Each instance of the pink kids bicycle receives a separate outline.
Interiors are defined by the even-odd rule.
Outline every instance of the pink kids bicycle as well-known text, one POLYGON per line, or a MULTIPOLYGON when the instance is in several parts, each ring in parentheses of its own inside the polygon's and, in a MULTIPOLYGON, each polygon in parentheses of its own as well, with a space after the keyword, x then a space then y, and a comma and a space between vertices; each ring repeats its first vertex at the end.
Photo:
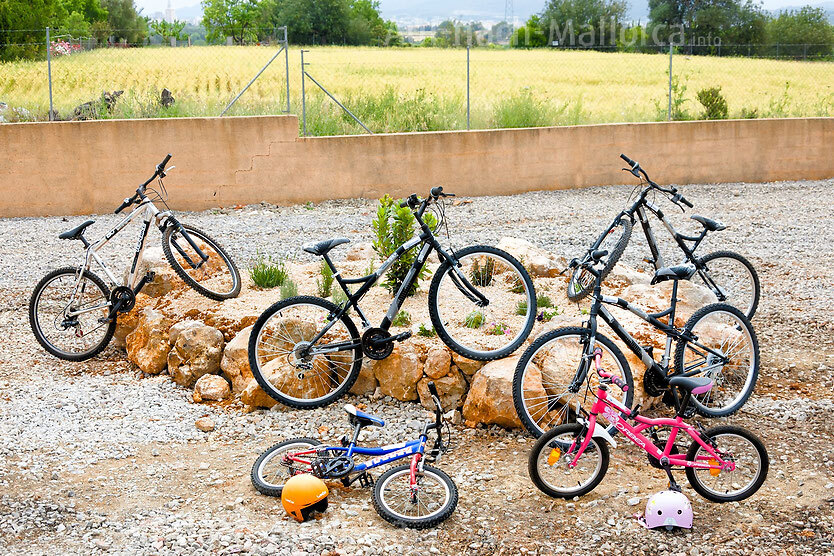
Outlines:
POLYGON ((754 434, 740 427, 723 425, 706 430, 683 422, 681 414, 692 395, 703 395, 712 388, 712 380, 706 377, 675 376, 669 379, 670 385, 677 387, 684 393, 680 400, 675 400, 676 417, 652 419, 639 415, 639 408, 632 411, 608 397, 609 385, 614 384, 625 391, 629 388, 621 378, 603 370, 600 363, 602 352, 598 347, 594 353, 599 381, 595 402, 587 418, 553 428, 538 440, 529 456, 529 474, 535 485, 548 496, 559 498, 581 496, 591 491, 603 480, 609 464, 609 444, 616 448, 616 443, 604 427, 597 423, 600 414, 629 440, 646 451, 651 465, 666 472, 672 490, 680 490, 672 475, 672 468, 685 468, 687 478, 694 491, 712 502, 729 502, 743 500, 754 494, 765 481, 769 465, 769 459, 764 445, 754 434), (685 454, 680 452, 675 442, 681 430, 694 440, 685 454), (662 442, 657 432, 668 430, 668 438, 662 442))

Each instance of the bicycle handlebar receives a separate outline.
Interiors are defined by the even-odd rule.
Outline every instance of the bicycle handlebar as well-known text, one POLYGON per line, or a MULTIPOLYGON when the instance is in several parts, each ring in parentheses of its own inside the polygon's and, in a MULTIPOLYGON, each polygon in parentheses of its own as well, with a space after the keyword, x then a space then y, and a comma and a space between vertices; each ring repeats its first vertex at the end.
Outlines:
POLYGON ((436 200, 441 197, 454 197, 456 194, 444 193, 442 186, 435 186, 430 191, 430 196, 421 201, 416 194, 412 194, 398 205, 401 208, 407 208, 415 209, 422 202, 427 206, 431 200, 436 200))
POLYGON ((142 196, 147 185, 151 183, 156 177, 165 177, 165 167, 172 157, 170 153, 165 156, 165 158, 156 167, 154 174, 136 189, 136 193, 131 197, 124 199, 123 203, 115 210, 115 214, 119 214, 123 210, 136 202, 137 199, 142 196))
POLYGON ((607 379, 619 387, 624 392, 628 391, 629 387, 620 377, 602 370, 601 365, 602 350, 600 348, 596 348, 594 352, 595 361, 597 372, 602 379, 607 379))
POLYGON ((639 162, 635 161, 624 154, 620 154, 620 158, 624 160, 631 168, 623 168, 639 178, 643 176, 650 186, 644 192, 644 193, 651 189, 655 189, 666 194, 671 196, 671 201, 679 206, 683 210, 682 204, 694 209, 694 205, 686 199, 678 191, 676 187, 672 186, 665 188, 652 181, 644 169, 640 166, 639 162))

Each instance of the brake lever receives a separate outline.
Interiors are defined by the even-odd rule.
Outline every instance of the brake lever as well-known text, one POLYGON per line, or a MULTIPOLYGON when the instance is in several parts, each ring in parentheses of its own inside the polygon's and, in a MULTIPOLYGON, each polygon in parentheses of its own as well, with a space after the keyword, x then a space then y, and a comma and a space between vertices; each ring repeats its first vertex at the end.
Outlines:
POLYGON ((626 171, 630 173, 639 179, 641 179, 641 177, 638 171, 637 171, 632 168, 623 168, 620 170, 625 171, 626 171))

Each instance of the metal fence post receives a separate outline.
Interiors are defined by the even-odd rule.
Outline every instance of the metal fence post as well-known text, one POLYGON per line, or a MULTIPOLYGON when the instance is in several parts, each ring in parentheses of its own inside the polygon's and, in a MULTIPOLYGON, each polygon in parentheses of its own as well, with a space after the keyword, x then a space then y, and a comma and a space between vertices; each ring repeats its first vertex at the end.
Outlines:
POLYGON ((290 77, 289 71, 288 50, 288 27, 284 25, 284 38, 285 64, 286 88, 286 111, 288 115, 291 111, 290 100, 290 85, 289 81, 290 77))
POLYGON ((302 91, 302 136, 306 137, 307 133, 306 118, 306 104, 305 81, 306 72, 305 67, 304 56, 305 50, 301 49, 301 74, 302 79, 301 83, 302 91))
POLYGON ((468 39, 467 48, 467 89, 466 93, 467 101, 467 130, 470 130, 470 51, 471 41, 472 40, 468 39))
POLYGON ((52 80, 51 71, 51 52, 50 33, 50 29, 48 26, 46 29, 46 40, 47 54, 48 68, 49 102, 49 121, 53 121, 54 117, 53 106, 52 80))
POLYGON ((673 45, 670 40, 669 49, 669 78, 668 101, 668 106, 667 121, 672 121, 672 106, 673 82, 672 77, 673 73, 673 45))

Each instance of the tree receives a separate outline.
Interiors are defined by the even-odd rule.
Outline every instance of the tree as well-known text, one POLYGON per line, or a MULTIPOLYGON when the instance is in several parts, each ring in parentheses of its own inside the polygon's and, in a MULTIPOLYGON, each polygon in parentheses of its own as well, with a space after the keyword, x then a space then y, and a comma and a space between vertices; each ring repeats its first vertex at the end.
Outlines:
POLYGON ((150 26, 154 33, 162 37, 163 44, 169 44, 172 38, 178 41, 186 40, 188 36, 187 34, 183 32, 186 25, 185 21, 178 21, 170 22, 163 20, 150 22, 150 26))
POLYGON ((64 21, 60 27, 59 34, 64 35, 69 35, 74 38, 86 38, 91 36, 91 25, 85 19, 83 15, 76 11, 73 11, 64 21))
POLYGON ((117 40, 125 40, 131 44, 137 44, 143 41, 148 35, 148 24, 146 19, 140 15, 135 6, 134 0, 102 0, 102 7, 107 10, 108 23, 111 35, 117 40))
POLYGON ((445 47, 475 45, 478 41, 478 32, 484 30, 484 25, 480 22, 471 22, 467 24, 456 20, 447 20, 439 24, 435 32, 435 45, 445 47))
POLYGON ((20 58, 32 58, 45 53, 45 26, 57 28, 66 14, 56 0, 0 0, 0 60, 12 60, 20 58))
POLYGON ((561 45, 576 45, 590 47, 616 45, 619 30, 626 17, 628 7, 625 0, 549 0, 541 16, 541 28, 548 38, 550 44, 556 41, 561 45))
POLYGON ((650 16, 649 31, 654 40, 663 41, 689 46, 690 53, 695 46, 708 47, 697 50, 704 53, 716 53, 718 45, 731 44, 759 44, 765 41, 767 16, 758 5, 749 0, 705 0, 649 0, 650 16))
POLYGON ((489 41, 493 43, 501 43, 508 40, 512 36, 513 30, 513 26, 509 23, 505 21, 501 21, 501 22, 494 24, 489 31, 489 41))
POLYGON ((260 17, 261 11, 256 0, 202 0, 204 14, 202 22, 208 31, 207 38, 208 42, 223 42, 226 37, 231 37, 236 44, 243 44, 247 41, 257 41, 256 24, 260 17))
MULTIPOLYGON (((351 16, 349 0, 264 0, 261 6, 262 12, 261 19, 271 26, 288 26, 289 41, 300 44, 345 44, 348 36, 348 26, 351 16)), ((357 32, 362 30, 357 28, 357 32)))
POLYGON ((510 46, 517 48, 532 48, 549 46, 548 38, 543 29, 541 18, 537 15, 532 15, 528 20, 525 25, 516 29, 510 39, 510 46))
POLYGON ((59 3, 67 14, 71 16, 73 12, 78 12, 87 23, 92 24, 97 21, 106 21, 108 16, 108 12, 101 4, 100 0, 59 0, 59 3))
POLYGON ((834 54, 834 26, 829 22, 823 9, 807 6, 797 10, 788 10, 780 12, 778 16, 768 22, 766 31, 769 42, 781 44, 802 45, 801 50, 797 48, 781 51, 786 51, 795 56, 806 56, 822 57, 834 54))

